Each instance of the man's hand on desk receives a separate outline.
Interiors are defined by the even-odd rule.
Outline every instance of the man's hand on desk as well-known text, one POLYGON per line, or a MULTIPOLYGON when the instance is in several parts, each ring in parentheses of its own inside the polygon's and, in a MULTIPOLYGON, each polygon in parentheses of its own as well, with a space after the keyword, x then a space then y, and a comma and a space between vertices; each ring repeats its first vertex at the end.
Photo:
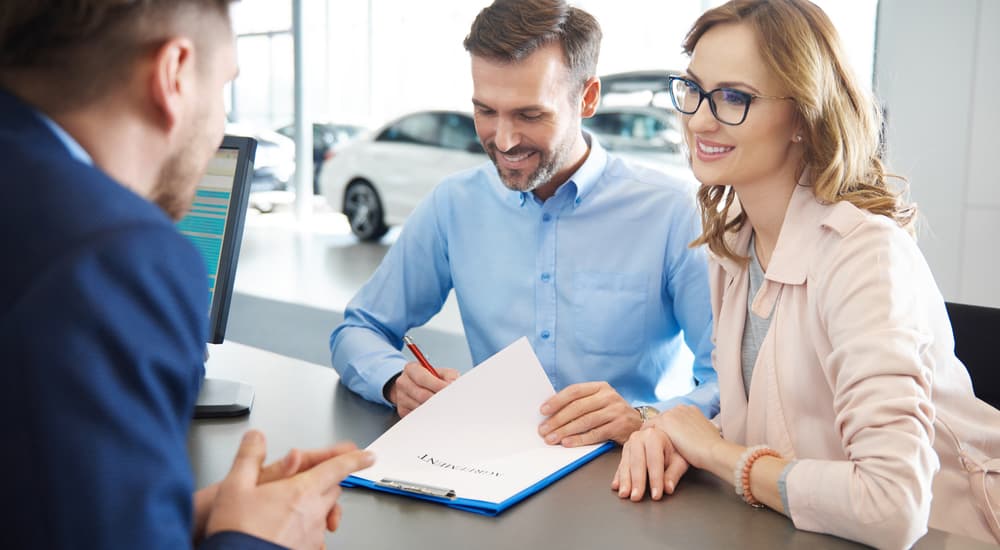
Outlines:
POLYGON ((573 447, 613 440, 620 444, 625 442, 631 434, 640 428, 642 423, 639 413, 606 382, 585 382, 571 385, 559 392, 544 403, 541 408, 541 413, 548 417, 539 427, 539 433, 549 444, 560 444, 567 447, 573 447))
POLYGON ((458 378, 460 374, 458 370, 447 368, 437 368, 438 373, 445 379, 439 379, 432 374, 418 362, 411 362, 406 364, 401 374, 392 382, 388 392, 388 400, 396 405, 397 411, 400 417, 404 417, 445 387, 458 378))
MULTIPOLYGON (((339 524, 342 509, 337 502, 341 491, 338 483, 351 473, 369 466, 375 461, 371 453, 358 450, 353 443, 341 443, 331 448, 311 451, 292 450, 281 461, 262 467, 266 451, 264 436, 255 430, 245 434, 231 470, 223 481, 201 491, 211 495, 204 535, 225 531, 239 531, 288 547, 322 547, 325 530, 335 531, 339 524)), ((198 496, 196 496, 196 523, 205 510, 198 510, 198 496)))
MULTIPOLYGON (((326 460, 345 453, 353 451, 356 447, 353 443, 343 442, 331 447, 323 449, 308 450, 292 449, 281 459, 262 467, 259 474, 258 485, 287 478, 299 473, 305 471, 326 460)), ((197 491, 194 496, 194 520, 193 539, 196 543, 204 538, 208 517, 212 510, 221 482, 216 482, 197 491)))
POLYGON ((612 490, 617 491, 619 498, 628 498, 636 503, 643 499, 648 481, 652 500, 660 500, 664 492, 672 495, 679 480, 688 469, 689 464, 676 450, 666 432, 656 426, 655 422, 647 422, 641 430, 634 432, 623 446, 620 463, 611 484, 612 490))
MULTIPOLYGON (((268 465, 261 467, 257 483, 260 485, 287 478, 310 469, 319 464, 329 459, 355 450, 356 446, 350 442, 341 442, 334 446, 322 449, 307 450, 291 449, 283 458, 268 465)), ((205 537, 205 530, 209 515, 212 511, 221 482, 217 482, 197 491, 194 496, 194 526, 193 539, 196 543, 205 537)))

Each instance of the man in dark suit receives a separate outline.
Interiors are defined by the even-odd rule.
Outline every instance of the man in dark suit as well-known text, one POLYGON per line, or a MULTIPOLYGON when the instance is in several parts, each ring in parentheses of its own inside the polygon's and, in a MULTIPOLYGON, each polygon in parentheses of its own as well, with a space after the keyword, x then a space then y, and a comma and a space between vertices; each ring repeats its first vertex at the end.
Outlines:
POLYGON ((348 473, 371 464, 372 457, 348 444, 307 452, 295 451, 266 467, 263 435, 248 431, 226 479, 195 494, 185 446, 194 402, 203 376, 208 307, 204 267, 196 250, 172 225, 188 209, 198 180, 222 138, 224 125, 223 86, 237 74, 228 0, 43 0, 0 4, 0 235, 0 258, 0 345, 4 383, 0 392, 0 433, 5 441, 0 457, 7 508, 0 548, 178 548, 196 545, 207 548, 318 547, 339 521, 338 484, 348 473))

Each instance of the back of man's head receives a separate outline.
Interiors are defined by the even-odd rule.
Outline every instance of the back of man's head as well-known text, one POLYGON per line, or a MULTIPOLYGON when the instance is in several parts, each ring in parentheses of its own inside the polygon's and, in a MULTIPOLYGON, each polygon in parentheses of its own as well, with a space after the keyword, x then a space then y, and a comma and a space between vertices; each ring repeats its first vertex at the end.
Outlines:
POLYGON ((546 45, 557 42, 561 45, 570 77, 581 86, 591 77, 595 76, 602 35, 601 28, 594 17, 581 9, 570 6, 563 0, 496 0, 478 14, 464 42, 464 48, 472 55, 507 63, 519 62, 546 45))
POLYGON ((204 43, 210 32, 218 32, 218 21, 229 23, 228 7, 233 0, 9 0, 0 4, 0 88, 26 88, 32 101, 48 111, 71 109, 91 102, 127 80, 133 63, 140 55, 155 48, 168 37, 183 33, 197 43, 204 43))

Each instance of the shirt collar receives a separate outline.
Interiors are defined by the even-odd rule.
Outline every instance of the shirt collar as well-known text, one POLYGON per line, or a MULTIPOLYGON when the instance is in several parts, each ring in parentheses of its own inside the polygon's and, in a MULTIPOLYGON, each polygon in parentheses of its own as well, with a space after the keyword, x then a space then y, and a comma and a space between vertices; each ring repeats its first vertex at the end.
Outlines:
MULTIPOLYGON (((589 148, 589 152, 584 162, 570 178, 556 190, 556 195, 575 191, 575 197, 571 198, 574 208, 580 205, 597 185, 604 171, 608 161, 608 155, 599 142, 588 131, 583 130, 583 137, 589 148)), ((522 207, 529 199, 534 200, 532 192, 510 191, 512 195, 517 197, 518 205, 522 207)))
POLYGON ((35 113, 42 121, 55 135, 66 148, 72 157, 82 163, 89 165, 93 165, 93 159, 80 144, 67 132, 53 120, 40 111, 35 110, 35 113))
MULTIPOLYGON (((779 236, 765 275, 766 279, 785 284, 803 284, 806 280, 809 268, 817 251, 816 241, 825 233, 832 230, 840 235, 845 235, 865 220, 865 213, 848 201, 840 201, 832 205, 823 203, 815 197, 812 186, 807 184, 804 176, 792 192, 779 236)), ((727 243, 730 249, 738 252, 747 250, 752 230, 749 223, 745 223, 741 229, 727 238, 727 243)), ((744 265, 728 258, 712 255, 720 263, 730 276, 734 276, 746 269, 744 265)), ((739 214, 737 209, 732 216, 739 214)))
POLYGON ((583 130, 584 138, 590 149, 589 153, 585 161, 571 177, 569 181, 575 183, 576 189, 576 197, 573 203, 577 206, 593 191, 605 170, 608 160, 608 155, 599 142, 588 132, 583 130))

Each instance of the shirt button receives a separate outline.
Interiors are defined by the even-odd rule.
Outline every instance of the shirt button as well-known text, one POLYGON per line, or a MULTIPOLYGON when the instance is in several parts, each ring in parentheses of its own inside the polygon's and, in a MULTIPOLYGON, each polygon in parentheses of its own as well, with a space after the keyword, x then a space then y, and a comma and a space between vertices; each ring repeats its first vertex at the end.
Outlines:
POLYGON ((549 331, 547 330, 543 330, 540 334, 541 338, 544 339, 548 339, 551 335, 549 331))
POLYGON ((548 222, 550 221, 552 217, 550 214, 546 213, 544 215, 543 213, 542 220, 544 222, 548 222))
POLYGON ((549 281, 551 277, 549 273, 542 273, 540 278, 542 282, 547 282, 549 281))

